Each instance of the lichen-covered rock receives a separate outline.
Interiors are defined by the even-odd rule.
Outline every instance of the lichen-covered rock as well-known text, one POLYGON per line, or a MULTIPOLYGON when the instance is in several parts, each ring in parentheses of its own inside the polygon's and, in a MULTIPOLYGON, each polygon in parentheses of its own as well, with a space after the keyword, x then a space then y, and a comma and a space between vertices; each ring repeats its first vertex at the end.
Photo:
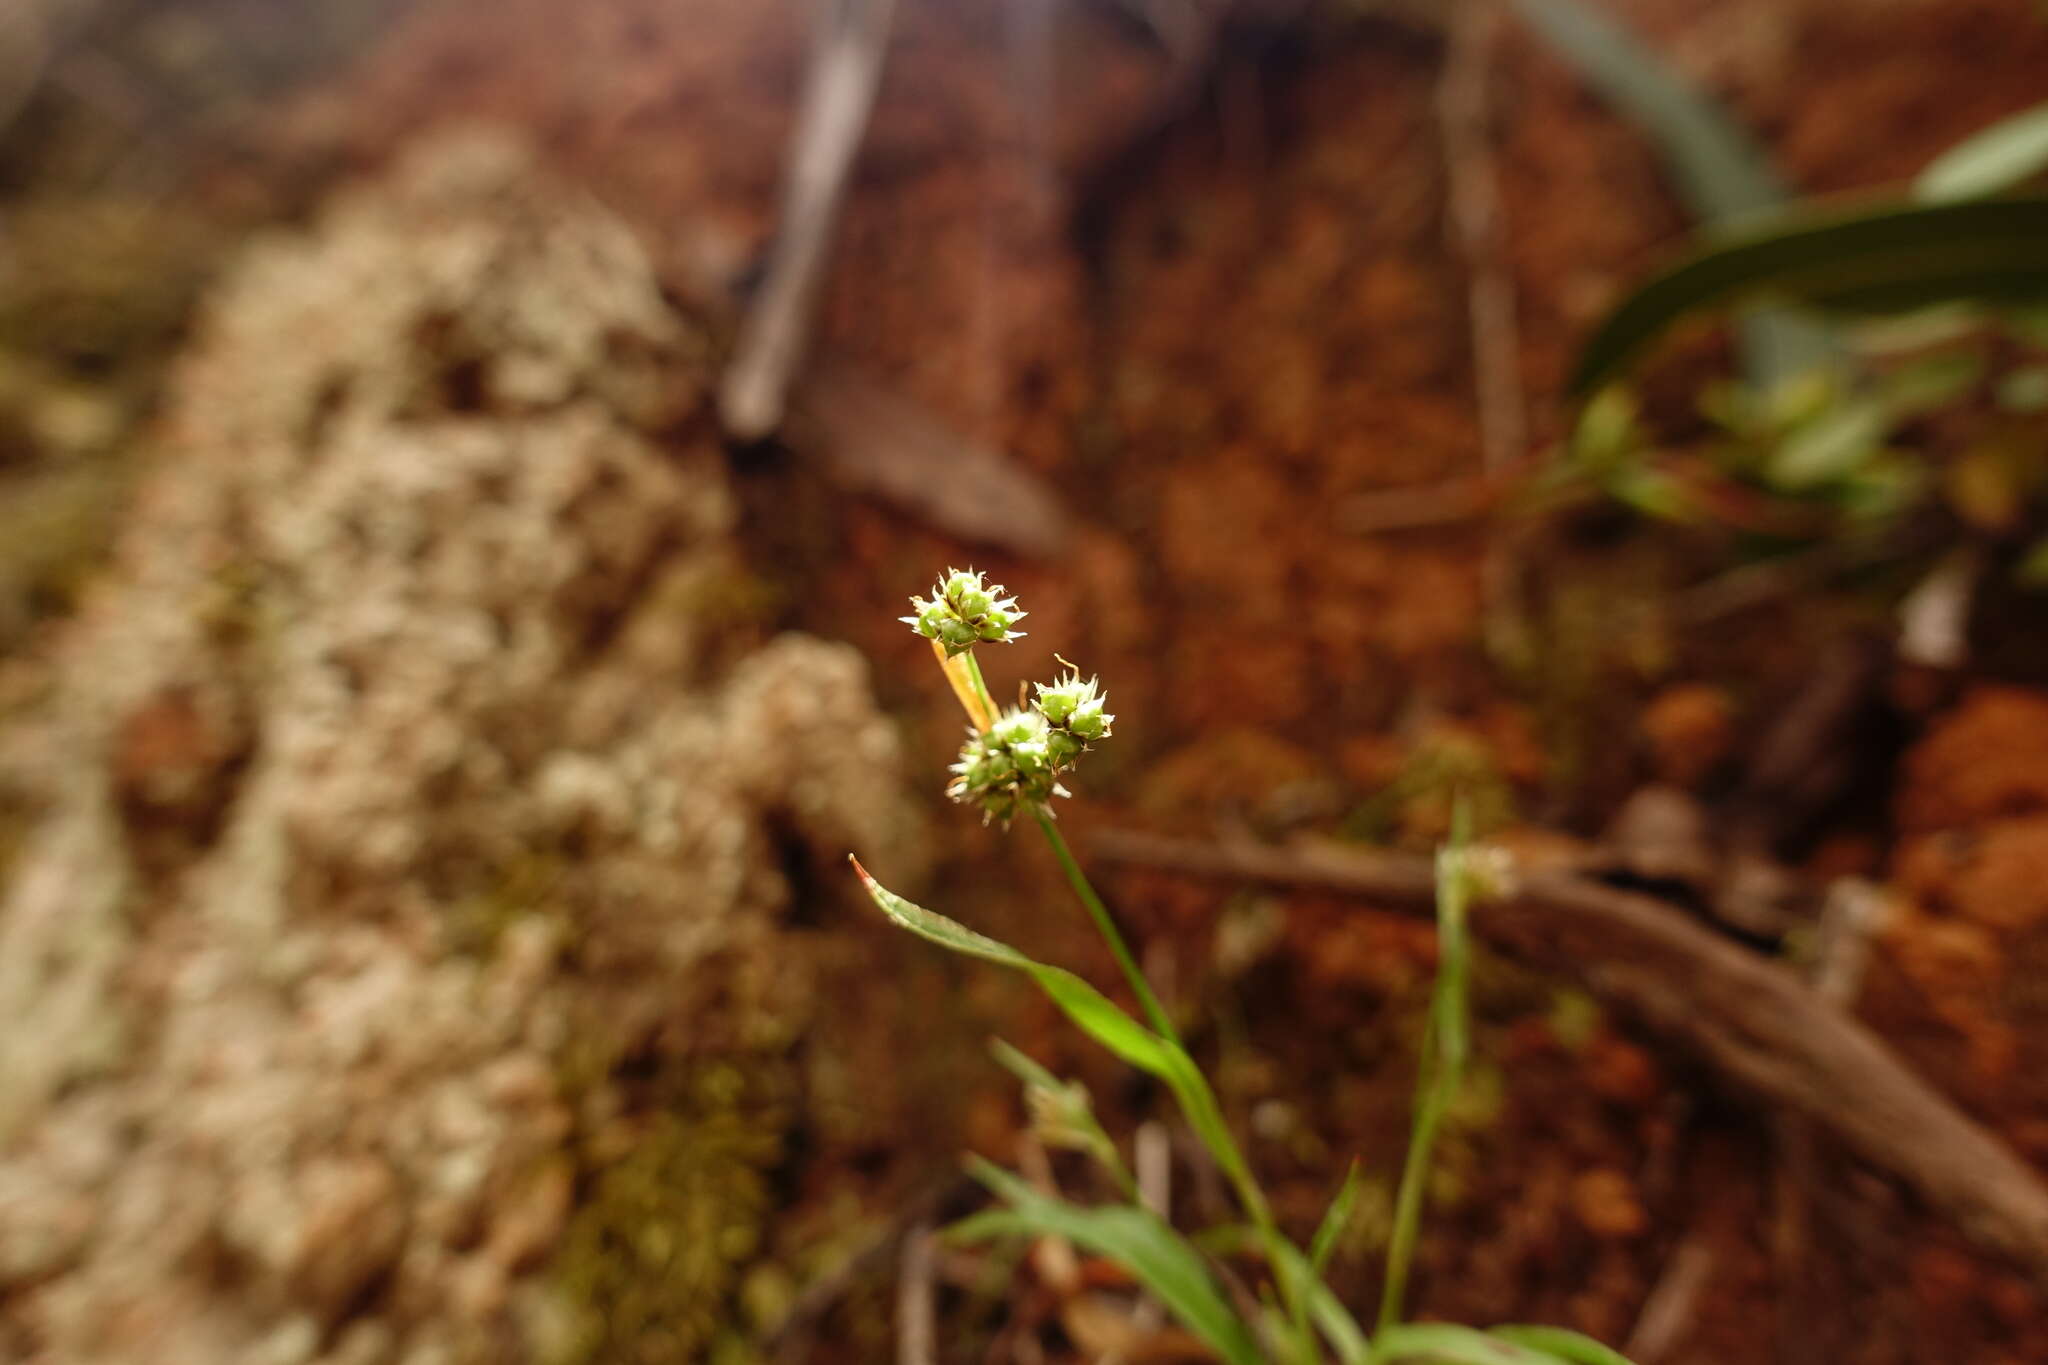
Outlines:
POLYGON ((742 656, 692 609, 738 591, 733 502, 705 412, 700 340, 666 305, 635 241, 603 211, 543 179, 514 147, 474 133, 430 145, 390 179, 339 201, 311 233, 259 244, 214 297, 174 388, 158 470, 144 485, 113 569, 59 645, 52 698, 0 733, 0 787, 25 826, 0 905, 0 1165, 0 1358, 54 1362, 489 1362, 644 1355, 618 1322, 688 1359, 757 1240, 781 1108, 777 1066, 806 1020, 809 966, 780 927, 791 848, 871 848, 913 861, 893 733, 870 702, 863 662, 847 648, 788 636, 742 656))

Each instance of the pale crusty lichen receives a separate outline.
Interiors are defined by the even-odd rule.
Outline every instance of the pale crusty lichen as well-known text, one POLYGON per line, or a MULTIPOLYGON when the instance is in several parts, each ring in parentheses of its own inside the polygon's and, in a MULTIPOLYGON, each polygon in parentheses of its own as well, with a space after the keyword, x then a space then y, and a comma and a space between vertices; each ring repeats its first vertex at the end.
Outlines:
POLYGON ((681 1331, 723 1301, 761 1202, 726 1197, 759 1185, 777 1108, 684 1103, 675 1079, 715 1074, 721 1057, 772 1069, 802 1029, 812 988, 803 954, 775 922, 791 895, 781 856, 791 840, 915 861, 893 737, 852 650, 785 636, 722 671, 699 626, 673 608, 696 584, 731 581, 736 512, 702 405, 705 361, 631 236, 486 135, 436 142, 301 234, 254 248, 216 293, 173 387, 163 446, 115 562, 51 660, 53 700, 0 732, 0 777, 22 792, 29 820, 0 900, 0 1352, 11 1360, 499 1362, 574 1350, 590 1323, 637 1303, 651 1334, 681 1331), (697 1151, 737 1152, 756 1183, 723 1187, 710 1214, 679 1193, 641 1220, 635 1236, 687 1236, 706 1216, 732 1252, 702 1284, 650 1287, 631 1261, 592 1268, 619 1203, 697 1151))

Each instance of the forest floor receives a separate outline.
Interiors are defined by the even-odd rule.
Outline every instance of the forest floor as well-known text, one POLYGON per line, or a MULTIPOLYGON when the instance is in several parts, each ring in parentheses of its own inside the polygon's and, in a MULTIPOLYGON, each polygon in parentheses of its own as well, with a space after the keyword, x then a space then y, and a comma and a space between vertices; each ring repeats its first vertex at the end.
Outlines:
MULTIPOLYGON (((858 644, 929 779, 943 859, 926 897, 1048 957, 1103 968, 1042 851, 938 806, 961 723, 925 648, 893 619, 949 563, 986 568, 1031 609, 1029 639, 986 660, 997 695, 1050 672, 1053 649, 1104 679, 1119 723, 1061 815, 1085 854, 1090 831, 1126 827, 1188 835, 1328 833, 1424 850, 1443 833, 1451 788, 1480 790, 1493 823, 1534 850, 1596 852, 1614 814, 1650 783, 1682 791, 1726 833, 1755 815, 1747 744, 1795 707, 1817 669, 1893 629, 1866 598, 1801 591, 1700 626, 1685 619, 1683 592, 1713 573, 1693 544, 1607 516, 1539 527, 1485 515, 1386 526, 1389 493, 1468 487, 1486 473, 1474 394, 1471 266, 1447 228, 1441 31, 1405 6, 1235 33, 1200 82, 1162 114, 1164 59, 1115 8, 907 2, 821 309, 820 353, 1006 455, 1055 492, 1070 521, 1054 555, 964 540, 927 516, 838 487, 802 449, 738 452, 756 594, 735 611, 858 644), (1487 645, 1503 615, 1538 643, 1519 663, 1487 645)), ((1620 1343, 1680 1258, 1709 1266, 1670 1362, 2048 1360, 2048 1311, 2028 1281, 1851 1160, 1810 1165, 1810 1224, 1786 1212, 1783 1127, 1705 1066, 1566 981, 1485 959, 1478 980, 1477 1072, 1452 1127, 1415 1280, 1420 1311, 1461 1321, 1556 1321, 1620 1343)), ((483 119, 519 128, 642 234, 676 296, 721 309, 768 236, 803 47, 794 7, 735 0, 570 6, 536 0, 450 0, 414 9, 284 114, 243 158, 197 176, 197 203, 235 202, 244 178, 279 186, 249 218, 296 215, 313 185, 378 163, 430 125, 483 119)), ((1886 1039, 2033 1163, 2048 1169, 2048 861, 2048 678, 1972 673, 1932 680, 1883 664, 1827 757, 1847 765, 1829 799, 1757 837, 1810 885, 1853 874, 1896 883, 1904 906, 1882 938, 1859 1009, 1886 1039)), ((1197 1038, 1290 1227, 1309 1228, 1351 1157, 1376 1176, 1338 1284, 1370 1303, 1435 950, 1427 925, 1331 896, 1246 892, 1157 869, 1104 878, 1154 969, 1206 1024, 1197 1038)), ((2048 29, 2020 0, 1914 0, 1848 5, 1631 0, 1614 6, 1767 139, 1792 183, 1819 194, 1895 183, 1962 134, 2041 95, 2048 29)), ((849 1200, 872 1222, 949 1175, 962 1145, 1013 1158, 1023 1121, 998 1070, 977 1061, 991 1031, 1089 1079, 1117 1130, 1159 1109, 1023 994, 876 928, 863 959, 893 987, 833 1002, 807 1047, 923 1078, 858 1141, 797 1143, 780 1187, 790 1226, 844 1232, 849 1200)), ((1563 431, 1562 378, 1587 323, 1685 228, 1652 153, 1528 33, 1505 21, 1487 55, 1500 256, 1519 308, 1516 369, 1532 452, 1563 431)), ((1056 1308, 1025 1285, 994 1297, 949 1289, 945 1333, 998 1359, 1068 1358, 1056 1308)), ((813 1359, 877 1360, 888 1329, 890 1264, 848 1284, 813 1359)), ((822 858, 811 882, 828 915, 864 913, 822 858)))

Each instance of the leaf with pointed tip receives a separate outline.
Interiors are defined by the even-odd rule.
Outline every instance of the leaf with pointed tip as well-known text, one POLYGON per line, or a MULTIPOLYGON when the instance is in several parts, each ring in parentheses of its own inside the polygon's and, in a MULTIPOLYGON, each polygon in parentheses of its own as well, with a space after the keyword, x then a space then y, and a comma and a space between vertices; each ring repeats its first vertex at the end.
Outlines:
POLYGON ((1492 1328, 1489 1334, 1515 1344, 1535 1349, 1572 1365, 1633 1365, 1628 1359, 1615 1350, 1592 1338, 1567 1329, 1538 1325, 1512 1325, 1492 1328))
POLYGON ((1193 1129, 1240 1192, 1257 1189, 1227 1126, 1218 1103, 1201 1071, 1183 1049, 1144 1026, 1071 971, 1037 962, 1015 949, 894 894, 874 879, 854 858, 850 860, 874 902, 894 923, 939 945, 1020 971, 1030 976, 1063 1013, 1092 1038, 1127 1063, 1165 1082, 1193 1129))
POLYGON ((1569 1365, 1544 1350, 1502 1339, 1471 1328, 1449 1324, 1419 1323, 1382 1327, 1375 1342, 1374 1360, 1381 1362, 1433 1362, 1439 1365, 1569 1365))
POLYGON ((1956 144, 1930 163, 1914 181, 1913 196, 1921 202, 1940 203, 1981 197, 2006 191, 2048 172, 2048 104, 2041 104, 1999 121, 1956 144))

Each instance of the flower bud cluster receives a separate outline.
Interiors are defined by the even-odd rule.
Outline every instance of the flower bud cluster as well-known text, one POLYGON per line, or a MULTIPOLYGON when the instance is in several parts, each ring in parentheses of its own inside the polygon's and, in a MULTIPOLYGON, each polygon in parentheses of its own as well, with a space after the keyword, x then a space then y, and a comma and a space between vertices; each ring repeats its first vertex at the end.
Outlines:
POLYGON ((941 644, 949 658, 966 652, 979 643, 1008 643, 1025 634, 1013 627, 1026 613, 1017 609, 1016 598, 1007 596, 1002 585, 987 585, 980 572, 951 570, 935 584, 931 599, 910 598, 915 614, 900 618, 920 635, 941 644))
POLYGON ((1109 736, 1114 716, 1105 712, 1099 681, 1072 674, 1053 684, 1036 684, 1038 696, 1029 710, 1009 709, 985 732, 971 734, 952 770, 954 777, 947 790, 954 801, 981 803, 986 817, 1008 822, 1016 813, 1045 805, 1052 797, 1067 795, 1057 780, 1096 740, 1109 736))

